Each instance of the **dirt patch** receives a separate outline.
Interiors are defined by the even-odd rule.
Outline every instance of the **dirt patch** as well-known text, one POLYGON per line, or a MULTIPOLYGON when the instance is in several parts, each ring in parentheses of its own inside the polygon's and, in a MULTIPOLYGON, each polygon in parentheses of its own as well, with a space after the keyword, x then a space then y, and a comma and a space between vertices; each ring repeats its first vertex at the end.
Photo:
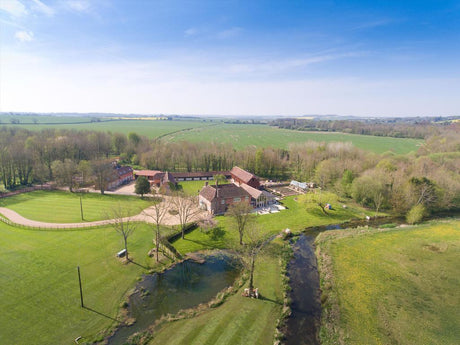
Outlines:
POLYGON ((448 244, 444 243, 439 243, 435 244, 430 244, 424 245, 421 247, 425 250, 426 250, 437 253, 441 253, 445 252, 448 248, 448 244))

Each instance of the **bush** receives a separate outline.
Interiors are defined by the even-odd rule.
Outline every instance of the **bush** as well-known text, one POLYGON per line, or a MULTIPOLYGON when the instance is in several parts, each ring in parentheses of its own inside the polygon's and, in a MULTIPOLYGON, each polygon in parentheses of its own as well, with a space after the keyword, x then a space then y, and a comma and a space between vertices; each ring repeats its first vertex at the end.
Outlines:
POLYGON ((135 184, 135 192, 136 194, 140 194, 142 197, 144 194, 148 194, 150 191, 150 184, 146 177, 142 176, 139 176, 136 181, 135 184))
POLYGON ((419 204, 414 206, 409 210, 409 211, 406 216, 406 221, 410 224, 415 224, 421 222, 426 215, 426 209, 423 204, 419 204))

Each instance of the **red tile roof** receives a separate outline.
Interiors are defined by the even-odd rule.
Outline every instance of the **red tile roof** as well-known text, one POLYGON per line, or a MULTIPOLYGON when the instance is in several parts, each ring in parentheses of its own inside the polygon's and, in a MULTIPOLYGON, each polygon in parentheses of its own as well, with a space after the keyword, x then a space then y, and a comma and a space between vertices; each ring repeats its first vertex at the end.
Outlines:
MULTIPOLYGON (((137 176, 155 177, 158 174, 162 174, 162 172, 161 171, 151 170, 138 170, 134 172, 137 176)), ((160 176, 157 178, 161 178, 160 176)))
POLYGON ((220 199, 240 197, 242 198, 246 197, 250 197, 250 194, 240 187, 234 184, 224 184, 222 185, 218 185, 216 190, 216 185, 210 185, 203 187, 201 191, 200 190, 200 195, 209 201, 211 201, 217 197, 217 188, 219 192, 219 197, 220 199))
POLYGON ((256 178, 257 180, 257 176, 242 169, 237 166, 234 166, 230 171, 232 175, 237 177, 239 179, 245 183, 248 183, 252 178, 256 178))

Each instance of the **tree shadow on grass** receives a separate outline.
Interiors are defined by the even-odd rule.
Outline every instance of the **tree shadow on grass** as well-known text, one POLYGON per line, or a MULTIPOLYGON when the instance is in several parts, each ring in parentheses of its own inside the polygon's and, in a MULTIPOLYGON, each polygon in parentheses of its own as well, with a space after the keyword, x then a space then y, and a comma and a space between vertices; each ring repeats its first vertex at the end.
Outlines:
POLYGON ((83 308, 87 310, 97 314, 104 317, 112 320, 118 322, 122 322, 122 321, 115 318, 102 313, 91 308, 90 307, 84 306, 83 308))
POLYGON ((131 259, 127 260, 131 263, 132 263, 146 270, 149 270, 149 267, 144 266, 136 262, 131 259))
POLYGON ((279 305, 283 305, 283 303, 282 302, 271 299, 268 298, 262 295, 259 295, 259 299, 262 300, 268 301, 279 305))
POLYGON ((215 227, 209 231, 208 234, 211 240, 215 241, 222 240, 225 235, 226 231, 221 227, 215 227))
POLYGON ((199 241, 186 238, 183 239, 186 241, 187 241, 199 244, 206 247, 215 247, 210 244, 210 243, 199 241))

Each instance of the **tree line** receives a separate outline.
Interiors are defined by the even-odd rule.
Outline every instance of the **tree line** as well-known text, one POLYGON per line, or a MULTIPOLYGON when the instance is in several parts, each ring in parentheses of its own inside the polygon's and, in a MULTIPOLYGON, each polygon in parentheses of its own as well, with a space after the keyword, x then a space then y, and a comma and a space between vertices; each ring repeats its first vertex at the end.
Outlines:
POLYGON ((335 143, 309 142, 292 144, 286 149, 248 147, 238 151, 228 144, 219 144, 179 142, 175 143, 145 138, 134 133, 126 135, 118 133, 56 129, 37 131, 6 127, 0 128, 0 179, 5 189, 12 189, 18 186, 55 181, 72 189, 94 183, 103 192, 107 179, 113 170, 112 162, 116 156, 120 163, 140 168, 174 172, 213 171, 226 171, 237 165, 262 177, 275 180, 295 179, 299 181, 314 182, 322 188, 331 190, 344 197, 351 197, 363 205, 379 210, 391 210, 398 214, 406 214, 416 206, 422 214, 459 207, 460 201, 460 146, 459 123, 439 128, 440 132, 427 137, 416 153, 404 155, 374 153, 361 150, 348 143, 335 143))
POLYGON ((286 118, 274 120, 269 123, 272 126, 276 126, 280 128, 305 131, 316 131, 339 132, 365 135, 382 136, 402 138, 409 138, 424 139, 433 135, 439 135, 443 130, 443 128, 447 127, 451 124, 451 120, 458 119, 458 117, 453 117, 449 120, 434 117, 436 118, 417 118, 395 119, 348 120, 324 120, 308 119, 286 118))

